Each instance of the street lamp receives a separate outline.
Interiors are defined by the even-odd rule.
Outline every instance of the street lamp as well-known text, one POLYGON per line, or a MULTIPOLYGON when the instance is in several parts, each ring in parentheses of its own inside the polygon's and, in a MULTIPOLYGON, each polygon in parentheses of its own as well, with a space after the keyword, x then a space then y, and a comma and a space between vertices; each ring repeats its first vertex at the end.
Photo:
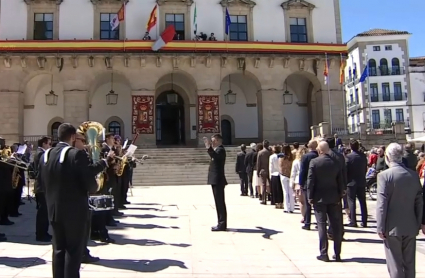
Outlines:
POLYGON ((236 103, 236 95, 232 90, 228 90, 227 94, 225 94, 225 104, 229 104, 232 105, 236 103))
POLYGON ((116 105, 118 101, 118 96, 113 89, 113 71, 111 74, 111 89, 107 95, 106 96, 106 104, 109 105, 116 105))
POLYGON ((177 104, 178 102, 178 96, 177 94, 173 92, 174 93, 168 93, 167 96, 167 103, 170 104, 177 104))
POLYGON ((52 106, 56 106, 57 104, 58 99, 58 95, 55 94, 53 90, 52 90, 47 94, 45 95, 46 103, 46 105, 52 106))
POLYGON ((292 93, 289 92, 287 88, 287 82, 285 81, 286 90, 285 91, 283 95, 283 105, 289 105, 293 103, 293 97, 292 93))

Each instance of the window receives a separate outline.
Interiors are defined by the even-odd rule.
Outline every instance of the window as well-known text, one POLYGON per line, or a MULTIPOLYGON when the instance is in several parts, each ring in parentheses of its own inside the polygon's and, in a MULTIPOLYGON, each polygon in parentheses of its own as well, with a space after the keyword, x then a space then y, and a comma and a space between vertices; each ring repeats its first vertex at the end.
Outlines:
POLYGON ((386 51, 391 51, 392 49, 392 45, 386 45, 385 48, 386 51))
POLYGON ((306 19, 304 18, 290 18, 290 32, 291 42, 300 43, 306 43, 308 42, 307 33, 306 19))
POLYGON ((353 104, 354 103, 354 99, 353 90, 351 87, 350 92, 350 104, 353 104))
POLYGON ((357 76, 357 66, 355 62, 354 65, 352 73, 353 75, 353 80, 356 80, 357 76))
POLYGON ((170 25, 174 25, 176 32, 174 39, 175 40, 185 40, 185 29, 184 14, 166 14, 165 18, 166 24, 165 28, 169 26, 170 25))
POLYGON ((386 76, 384 75, 389 75, 388 63, 387 59, 383 58, 380 61, 380 71, 381 75, 386 76))
POLYGON ((404 113, 403 109, 396 109, 396 122, 404 122, 404 113))
POLYGON ((121 127, 120 123, 116 122, 117 121, 113 121, 108 124, 108 132, 113 133, 115 135, 120 135, 121 137, 121 127))
POLYGON ((112 29, 111 21, 112 21, 115 16, 116 18, 116 14, 112 13, 101 13, 100 16, 100 39, 103 40, 119 40, 119 27, 113 30, 112 29))
POLYGON ((374 129, 375 129, 379 128, 380 124, 380 111, 378 110, 372 110, 372 124, 374 129))
POLYGON ((355 103, 358 104, 359 104, 359 97, 358 90, 356 87, 355 92, 355 103))
POLYGON ((243 15, 233 16, 231 14, 230 18, 231 22, 229 29, 229 39, 232 41, 247 41, 248 39, 247 26, 247 17, 243 15))
POLYGON ((34 16, 34 30, 33 39, 36 40, 53 40, 53 13, 35 13, 34 16))
POLYGON ((352 76, 352 71, 350 66, 348 70, 349 79, 351 82, 352 76))
POLYGON ((51 127, 51 132, 52 142, 58 142, 58 130, 59 126, 63 123, 59 122, 54 122, 51 127))
POLYGON ((401 84, 400 82, 395 82, 394 85, 394 100, 397 101, 403 100, 403 95, 402 91, 401 84))
POLYGON ((385 128, 387 128, 391 127, 392 120, 392 116, 391 109, 384 109, 384 114, 385 128))
POLYGON ((377 70, 376 61, 374 59, 370 59, 368 63, 369 69, 369 75, 372 76, 377 76, 377 70))
POLYGON ((400 63, 398 58, 393 58, 392 61, 392 67, 391 74, 394 75, 399 75, 401 74, 400 69, 400 63))
POLYGON ((373 46, 373 51, 380 51, 380 46, 373 46))
POLYGON ((392 100, 390 98, 390 88, 389 83, 382 83, 382 95, 383 101, 388 101, 392 100))
POLYGON ((377 102, 379 101, 378 94, 378 85, 376 83, 372 83, 371 85, 370 83, 370 94, 371 102, 377 102))

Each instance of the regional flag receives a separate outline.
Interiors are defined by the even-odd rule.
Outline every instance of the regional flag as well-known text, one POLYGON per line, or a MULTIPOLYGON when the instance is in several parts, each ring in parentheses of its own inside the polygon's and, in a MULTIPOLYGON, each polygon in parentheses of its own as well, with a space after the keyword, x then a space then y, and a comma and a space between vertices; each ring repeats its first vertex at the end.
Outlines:
POLYGON ((125 9, 126 3, 124 3, 116 15, 112 18, 110 22, 112 32, 113 31, 119 27, 120 22, 124 21, 125 19, 125 9))
POLYGON ((323 71, 324 79, 324 84, 326 85, 328 84, 329 70, 328 65, 328 61, 327 56, 325 60, 324 73, 323 71))
POLYGON ((345 73, 345 68, 346 64, 342 56, 342 53, 341 55, 340 70, 340 84, 342 85, 344 83, 345 73))
POLYGON ((151 32, 150 31, 157 23, 157 6, 156 4, 152 11, 150 15, 150 17, 147 23, 147 24, 146 28, 147 32, 151 32))

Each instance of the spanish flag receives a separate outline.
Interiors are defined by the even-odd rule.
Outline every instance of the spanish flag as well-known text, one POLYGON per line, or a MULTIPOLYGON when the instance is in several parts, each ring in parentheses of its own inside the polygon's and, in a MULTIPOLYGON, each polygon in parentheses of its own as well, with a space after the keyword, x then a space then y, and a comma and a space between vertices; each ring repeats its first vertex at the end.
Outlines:
POLYGON ((340 54, 341 59, 340 66, 340 84, 342 85, 344 83, 345 73, 345 69, 346 63, 344 59, 343 58, 342 54, 340 54))
POLYGON ((147 23, 147 24, 146 28, 147 32, 151 32, 149 31, 156 25, 157 21, 157 6, 156 4, 152 11, 150 15, 150 17, 147 23))

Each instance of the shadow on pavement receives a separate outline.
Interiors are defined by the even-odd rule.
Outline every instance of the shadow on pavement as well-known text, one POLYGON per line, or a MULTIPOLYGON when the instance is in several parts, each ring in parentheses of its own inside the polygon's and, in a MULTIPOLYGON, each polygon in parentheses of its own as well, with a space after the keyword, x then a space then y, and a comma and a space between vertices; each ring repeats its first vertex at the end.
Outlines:
POLYGON ((183 261, 165 259, 151 260, 135 260, 119 259, 115 260, 103 259, 98 262, 94 264, 99 265, 109 268, 127 270, 139 272, 144 272, 149 273, 161 271, 170 267, 177 267, 185 269, 188 269, 183 261))
POLYGON ((345 259, 342 261, 347 262, 353 262, 369 264, 386 264, 386 260, 384 259, 373 258, 357 257, 353 257, 355 258, 345 259))
POLYGON ((272 230, 274 229, 269 229, 257 226, 256 229, 240 229, 238 228, 228 229, 229 232, 244 233, 251 233, 255 234, 255 233, 259 234, 263 234, 262 237, 266 239, 270 239, 270 237, 277 234, 282 233, 282 231, 272 230))
POLYGON ((144 229, 180 229, 179 227, 175 226, 168 226, 170 227, 158 225, 152 224, 132 224, 122 223, 122 222, 118 224, 117 227, 108 227, 108 230, 111 231, 119 229, 124 227, 125 228, 144 229))
POLYGON ((362 238, 359 238, 355 239, 347 239, 343 242, 350 242, 365 243, 369 243, 382 244, 383 242, 382 240, 378 239, 368 239, 362 238))
POLYGON ((161 246, 165 245, 184 248, 192 246, 190 245, 192 244, 178 243, 168 243, 161 241, 154 240, 148 239, 134 239, 128 238, 122 235, 116 234, 112 235, 112 237, 116 241, 115 245, 128 245, 149 246, 161 246))
POLYGON ((0 265, 2 265, 15 268, 25 268, 40 265, 47 264, 47 262, 43 259, 36 257, 26 257, 22 258, 6 257, 0 257, 0 265))

